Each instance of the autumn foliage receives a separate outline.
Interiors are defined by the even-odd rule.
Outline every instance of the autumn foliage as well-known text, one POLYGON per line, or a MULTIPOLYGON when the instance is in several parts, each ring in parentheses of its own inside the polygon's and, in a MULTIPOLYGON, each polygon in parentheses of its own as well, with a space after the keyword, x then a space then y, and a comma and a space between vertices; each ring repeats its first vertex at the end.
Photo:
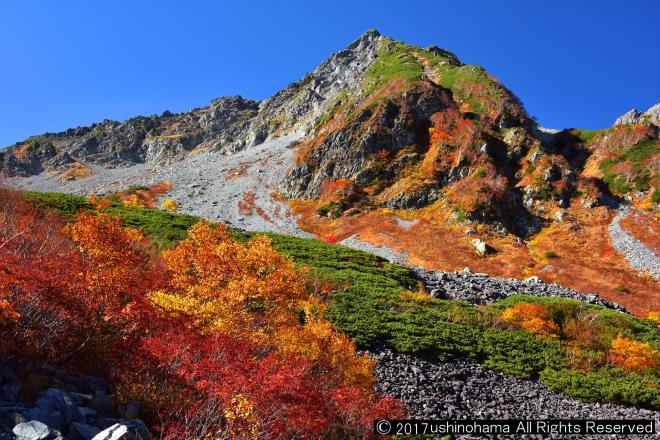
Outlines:
POLYGON ((621 335, 612 340, 609 356, 610 362, 615 366, 619 366, 628 371, 639 372, 656 367, 660 365, 660 352, 652 349, 648 343, 639 342, 621 335))
POLYGON ((547 313, 543 306, 534 304, 521 303, 510 306, 501 313, 500 318, 507 323, 514 326, 527 331, 539 337, 554 339, 558 338, 558 326, 552 320, 548 319, 547 313))
POLYGON ((81 213, 69 224, 51 214, 40 212, 20 200, 19 193, 3 190, 0 194, 0 337, 0 358, 22 365, 45 362, 73 373, 96 374, 112 380, 118 404, 140 400, 148 423, 165 438, 340 438, 369 436, 374 418, 404 416, 402 405, 373 391, 373 363, 365 356, 356 354, 355 345, 323 318, 325 290, 322 283, 310 283, 310 275, 298 270, 291 261, 274 251, 267 239, 259 236, 243 244, 231 239, 225 226, 200 223, 190 229, 188 238, 160 256, 139 231, 125 226, 118 218, 102 213, 81 213))

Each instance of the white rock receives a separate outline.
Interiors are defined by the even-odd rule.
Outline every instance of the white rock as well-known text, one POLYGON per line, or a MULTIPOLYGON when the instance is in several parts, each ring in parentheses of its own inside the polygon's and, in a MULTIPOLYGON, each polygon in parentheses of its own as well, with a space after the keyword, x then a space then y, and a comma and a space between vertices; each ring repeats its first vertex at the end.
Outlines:
POLYGON ((42 440, 47 438, 50 434, 50 430, 48 426, 38 421, 29 421, 31 422, 21 423, 15 426, 12 431, 16 437, 17 440, 42 440))

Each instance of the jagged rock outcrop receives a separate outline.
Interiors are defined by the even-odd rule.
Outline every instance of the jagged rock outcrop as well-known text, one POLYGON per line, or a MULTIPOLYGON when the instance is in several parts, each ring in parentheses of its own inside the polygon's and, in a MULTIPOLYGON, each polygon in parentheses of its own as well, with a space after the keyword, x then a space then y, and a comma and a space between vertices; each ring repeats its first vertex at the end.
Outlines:
POLYGON ((660 103, 657 103, 654 105, 645 112, 640 112, 636 109, 632 109, 623 115, 616 119, 614 125, 638 124, 641 123, 652 123, 660 126, 660 103))
POLYGON ((382 37, 375 31, 368 31, 345 49, 333 55, 313 72, 262 102, 254 101, 237 96, 215 99, 209 106, 177 114, 166 112, 148 117, 140 116, 121 122, 107 120, 89 127, 81 127, 58 133, 48 133, 19 142, 0 152, 0 174, 12 176, 30 176, 46 170, 53 171, 76 161, 108 167, 120 167, 138 163, 162 164, 188 151, 198 148, 232 152, 260 144, 270 136, 284 134, 296 129, 304 129, 325 111, 328 104, 347 88, 353 87, 376 56, 377 43, 382 37))

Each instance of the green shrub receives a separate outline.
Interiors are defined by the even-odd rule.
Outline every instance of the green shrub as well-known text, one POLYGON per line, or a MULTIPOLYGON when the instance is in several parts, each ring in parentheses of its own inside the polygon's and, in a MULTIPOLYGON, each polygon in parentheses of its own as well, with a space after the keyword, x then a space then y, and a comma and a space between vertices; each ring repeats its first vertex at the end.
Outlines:
POLYGON ((587 402, 609 402, 632 405, 654 409, 660 409, 660 381, 657 376, 649 375, 642 378, 634 374, 626 372, 618 368, 610 368, 602 369, 596 372, 584 373, 569 369, 555 369, 549 368, 542 371, 540 377, 543 382, 551 389, 587 402))
POLYGON ((546 252, 542 255, 547 259, 556 258, 560 257, 553 251, 547 251, 549 252, 546 252))
POLYGON ((660 203, 660 189, 659 187, 655 187, 651 197, 651 201, 654 203, 660 203))
POLYGON ((506 374, 522 378, 536 377, 545 368, 566 366, 566 360, 564 352, 558 340, 549 340, 537 338, 525 331, 508 331, 489 329, 484 332, 480 341, 480 348, 479 353, 486 367, 500 371, 506 374))

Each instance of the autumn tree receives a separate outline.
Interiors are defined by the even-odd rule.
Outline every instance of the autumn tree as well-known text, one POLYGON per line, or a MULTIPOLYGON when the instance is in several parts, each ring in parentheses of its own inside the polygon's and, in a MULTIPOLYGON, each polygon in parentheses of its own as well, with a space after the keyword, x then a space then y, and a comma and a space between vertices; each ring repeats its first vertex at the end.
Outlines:
POLYGON ((151 296, 154 303, 168 310, 175 310, 194 317, 201 326, 211 331, 219 330, 229 333, 249 333, 256 338, 263 336, 269 325, 295 319, 295 310, 305 297, 301 279, 292 262, 275 251, 266 237, 258 236, 243 244, 231 239, 225 226, 200 222, 189 230, 188 237, 174 248, 163 253, 163 258, 171 274, 171 290, 154 292, 151 296))
POLYGON ((548 318, 548 315, 544 307, 540 305, 524 303, 519 303, 506 308, 499 316, 501 320, 515 327, 528 331, 536 336, 544 338, 553 339, 558 338, 559 327, 553 321, 548 318))
POLYGON ((322 317, 325 305, 306 291, 304 278, 291 261, 275 251, 266 237, 258 236, 243 244, 231 239, 225 226, 202 222, 192 227, 186 239, 173 249, 165 252, 163 257, 171 274, 172 289, 154 292, 151 297, 155 304, 166 310, 181 312, 193 318, 203 329, 247 336, 254 341, 275 344, 275 349, 309 359, 349 383, 361 383, 370 386, 373 382, 372 364, 367 357, 356 355, 354 344, 322 317))
POLYGON ((171 198, 167 199, 161 203, 161 207, 165 210, 171 212, 175 212, 178 208, 178 204, 171 198))
POLYGON ((624 368, 625 370, 639 373, 652 368, 660 366, 660 352, 655 350, 647 343, 643 343, 620 334, 612 341, 609 353, 609 359, 612 365, 624 368))

